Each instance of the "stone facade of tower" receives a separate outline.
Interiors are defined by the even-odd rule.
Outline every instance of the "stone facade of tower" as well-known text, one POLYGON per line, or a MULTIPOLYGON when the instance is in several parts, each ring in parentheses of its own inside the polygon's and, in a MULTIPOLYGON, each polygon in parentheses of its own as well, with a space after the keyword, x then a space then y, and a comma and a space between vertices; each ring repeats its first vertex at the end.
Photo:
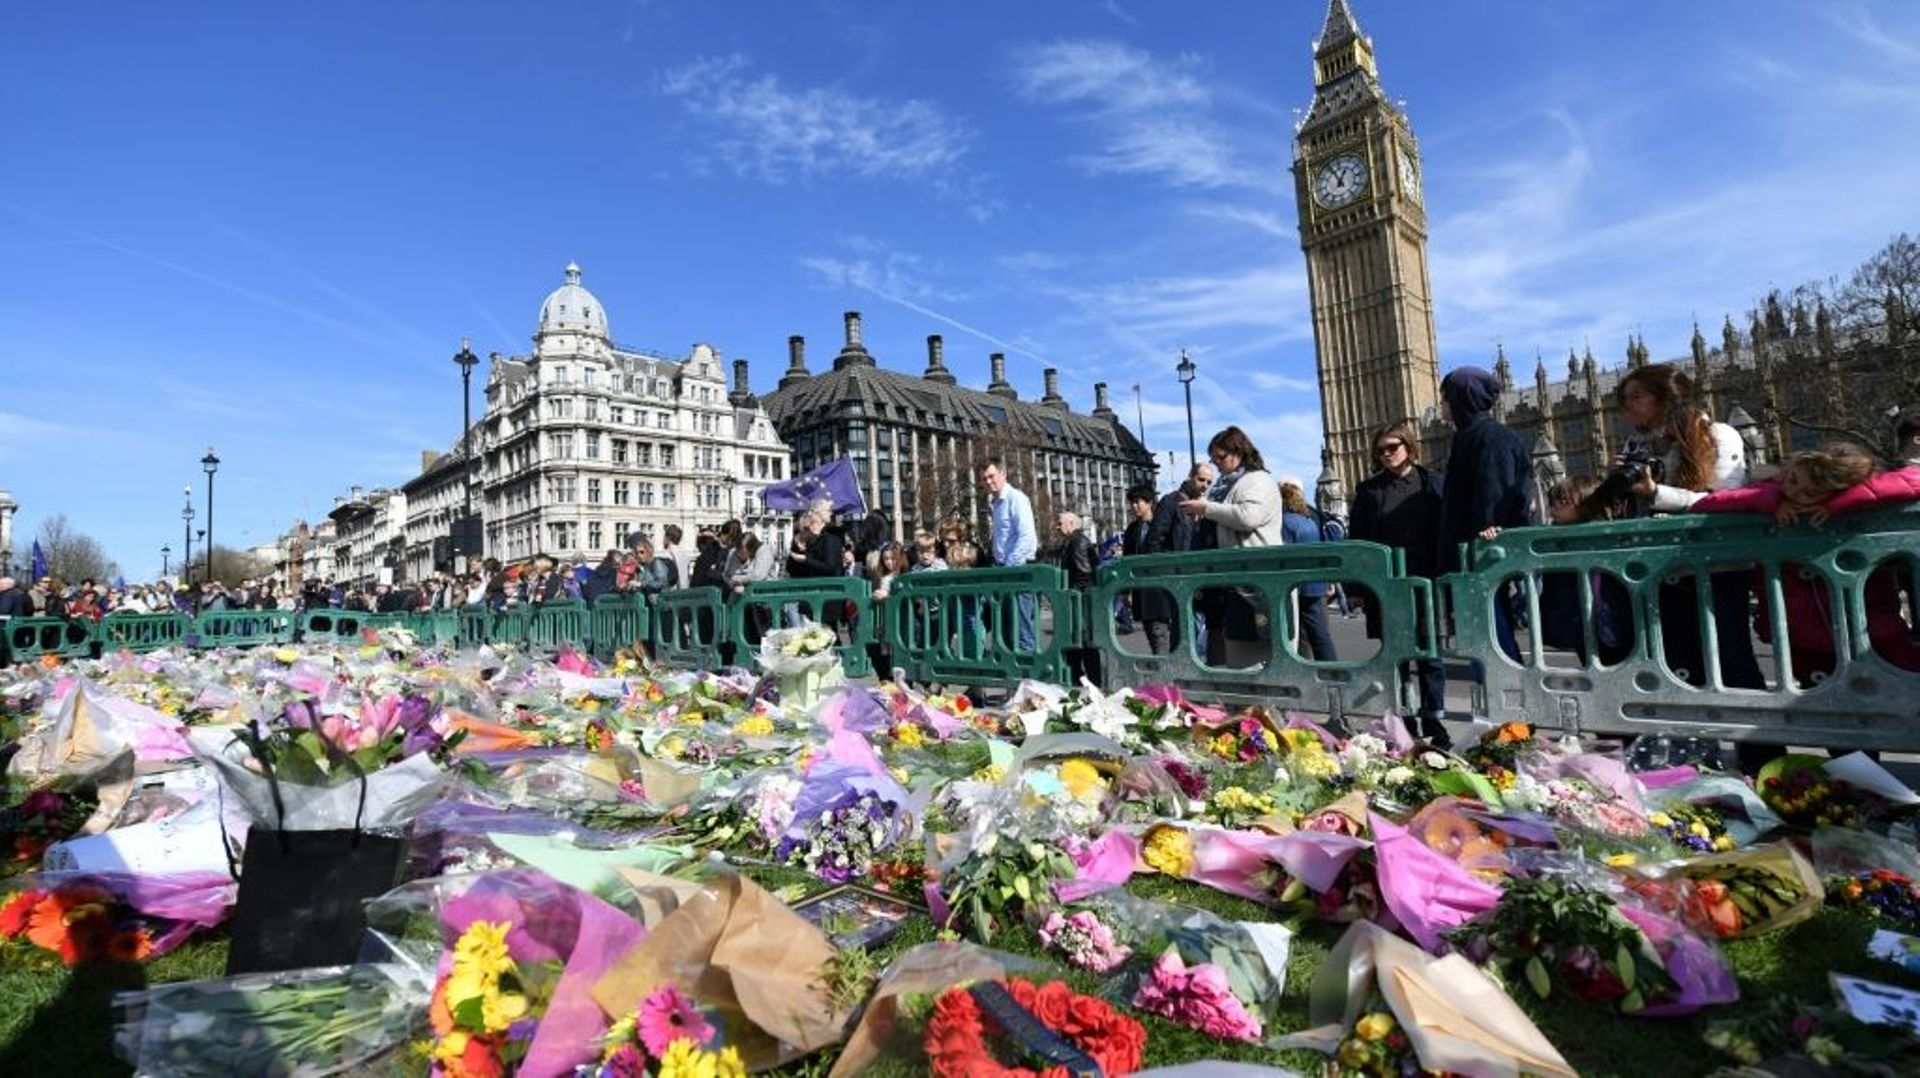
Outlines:
POLYGON ((1373 471, 1369 455, 1371 430, 1392 419, 1419 419, 1437 405, 1439 376, 1428 268, 1419 147, 1404 113, 1383 93, 1370 40, 1361 33, 1345 0, 1332 0, 1314 54, 1315 96, 1296 132, 1293 170, 1311 300, 1324 433, 1334 468, 1350 488, 1373 471))

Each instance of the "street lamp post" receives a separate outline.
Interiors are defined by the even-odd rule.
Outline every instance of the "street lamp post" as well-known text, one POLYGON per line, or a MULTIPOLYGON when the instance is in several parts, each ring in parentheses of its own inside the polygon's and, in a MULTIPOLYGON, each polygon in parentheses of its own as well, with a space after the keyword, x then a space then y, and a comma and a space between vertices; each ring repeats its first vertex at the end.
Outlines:
POLYGON ((207 454, 200 461, 208 481, 206 519, 206 535, 205 550, 206 570, 203 576, 204 580, 210 581, 215 580, 213 516, 214 477, 220 462, 211 446, 207 454))
POLYGON ((1144 417, 1141 388, 1141 383, 1136 381, 1132 386, 1136 396, 1136 415, 1137 433, 1143 449, 1146 447, 1144 431, 1144 417))
POLYGON ((163 557, 163 566, 162 577, 164 578, 170 575, 170 559, 171 549, 169 545, 163 545, 160 551, 163 557))
POLYGON ((1177 375, 1185 393, 1186 415, 1189 439, 1189 452, 1190 464, 1197 462, 1197 451, 1194 433, 1191 391, 1191 385, 1197 373, 1197 367, 1182 348, 1179 364, 1176 369, 1177 375))
POLYGON ((191 500, 191 487, 186 485, 183 489, 184 504, 182 513, 184 536, 183 571, 183 586, 192 584, 192 561, 193 521, 195 514, 191 500))
POLYGON ((459 539, 458 549, 454 552, 462 559, 461 568, 465 569, 474 552, 466 548, 471 534, 471 490, 472 468, 471 443, 470 388, 471 369, 480 361, 470 348, 470 339, 462 337, 462 349, 452 359, 461 368, 463 418, 462 461, 463 511, 461 525, 455 532, 459 539))

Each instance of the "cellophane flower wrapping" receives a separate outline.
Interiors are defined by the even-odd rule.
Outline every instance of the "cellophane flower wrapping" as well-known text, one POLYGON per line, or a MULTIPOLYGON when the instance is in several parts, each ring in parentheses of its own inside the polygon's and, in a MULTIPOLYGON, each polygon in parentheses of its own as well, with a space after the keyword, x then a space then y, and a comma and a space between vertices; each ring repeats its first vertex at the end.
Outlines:
POLYGON ((403 963, 330 967, 168 984, 115 996, 115 1051, 141 1075, 153 1078, 232 1078, 237 1075, 294 1074, 315 1078, 356 1072, 397 1053, 426 1029, 432 983, 431 971, 403 963))
POLYGON ((1817 915, 1826 895, 1821 878, 1810 861, 1786 841, 1719 854, 1683 858, 1652 865, 1626 868, 1627 888, 1644 905, 1684 923, 1706 938, 1742 938, 1778 932, 1817 915))
POLYGON ((1104 993, 1111 1001, 1154 1014, 1222 1040, 1260 1044, 1279 1032, 1279 1001, 1284 988, 1292 933, 1281 924, 1227 921, 1205 911, 1144 900, 1119 891, 1091 899, 1080 907, 1095 912, 1130 956, 1106 985, 1104 993))
POLYGON ((362 950, 386 963, 407 966, 431 985, 446 972, 451 946, 477 921, 507 924, 506 944, 511 958, 525 970, 559 967, 518 1073, 529 1077, 570 1075, 576 1066, 598 1061, 607 1020, 592 996, 593 986, 622 954, 645 937, 646 930, 632 917, 603 900, 533 869, 518 868, 413 881, 367 904, 368 943, 362 950))
POLYGON ((350 774, 342 774, 342 781, 332 785, 312 786, 279 782, 280 808, 276 808, 272 786, 267 777, 250 765, 251 752, 234 737, 232 728, 198 728, 188 734, 197 758, 215 770, 228 797, 243 806, 255 824, 283 831, 352 830, 385 831, 402 829, 438 799, 449 778, 447 771, 423 751, 365 775, 364 783, 350 774))
POLYGON ((799 626, 771 631, 763 637, 757 659, 762 670, 778 680, 782 703, 805 708, 813 706, 824 692, 843 681, 844 675, 838 651, 840 641, 836 631, 816 623, 809 622, 799 626))

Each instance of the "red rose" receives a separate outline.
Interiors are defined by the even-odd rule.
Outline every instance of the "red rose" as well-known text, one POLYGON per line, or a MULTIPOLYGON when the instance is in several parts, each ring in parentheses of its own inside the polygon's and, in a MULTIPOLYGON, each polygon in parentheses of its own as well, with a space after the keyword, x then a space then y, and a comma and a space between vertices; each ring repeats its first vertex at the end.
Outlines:
POLYGON ((1040 988, 1028 1008, 1048 1029, 1060 1031, 1072 1017, 1071 1004, 1074 994, 1063 982, 1055 981, 1040 988))
POLYGON ((1067 1032, 1074 1035, 1101 1029, 1113 1020, 1114 1013, 1111 1007, 1097 998, 1086 996, 1076 996, 1069 1005, 1070 1015, 1067 1032))

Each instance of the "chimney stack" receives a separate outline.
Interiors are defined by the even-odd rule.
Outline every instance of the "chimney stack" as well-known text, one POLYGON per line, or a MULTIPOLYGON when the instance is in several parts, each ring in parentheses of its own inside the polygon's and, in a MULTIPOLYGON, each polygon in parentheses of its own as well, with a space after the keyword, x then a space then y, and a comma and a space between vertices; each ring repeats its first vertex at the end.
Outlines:
POLYGON ((362 501, 362 488, 356 485, 350 487, 350 499, 353 503, 362 501))
POLYGON ((440 460, 440 454, 436 451, 429 449, 421 450, 421 463, 420 467, 422 474, 430 469, 440 460))
POLYGON ((804 336, 793 335, 788 338, 789 350, 789 367, 778 384, 780 389, 785 389, 792 385, 811 377, 804 360, 805 345, 804 336))
POLYGON ((1109 403, 1108 383, 1100 382, 1094 384, 1095 404, 1092 414, 1096 417, 1110 420, 1114 415, 1109 403))
POLYGON ((1004 353, 990 353, 991 380, 986 392, 1012 400, 1018 400, 1017 390, 1006 380, 1006 365, 1004 353))
POLYGON ((1047 368, 1043 370, 1044 393, 1040 401, 1042 405, 1064 409, 1068 408, 1068 402, 1059 394, 1058 373, 1057 368, 1047 368))
POLYGON ((749 362, 745 359, 734 359, 733 364, 733 374, 734 386, 728 397, 729 402, 737 406, 747 406, 752 400, 749 377, 749 362))
POLYGON ((927 380, 947 385, 955 385, 957 380, 944 364, 944 349, 942 335, 934 334, 927 337, 928 353, 928 366, 923 376, 927 380))
POLYGON ((839 370, 849 366, 875 366, 876 364, 865 348, 862 339, 861 314, 857 311, 848 311, 844 313, 845 333, 845 342, 841 351, 834 361, 834 369, 839 370))

